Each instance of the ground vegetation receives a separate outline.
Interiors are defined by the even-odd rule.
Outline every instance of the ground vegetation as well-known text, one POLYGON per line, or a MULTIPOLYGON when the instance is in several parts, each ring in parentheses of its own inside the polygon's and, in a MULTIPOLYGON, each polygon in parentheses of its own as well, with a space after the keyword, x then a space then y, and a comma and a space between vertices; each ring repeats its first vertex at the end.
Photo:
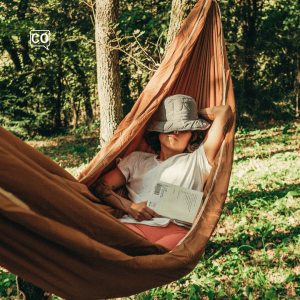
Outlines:
MULTIPOLYGON (((296 122, 285 123, 272 120, 268 125, 261 123, 255 127, 250 126, 238 128, 235 136, 236 140, 233 169, 226 201, 220 220, 206 248, 205 253, 196 268, 189 275, 165 286, 156 288, 122 300, 183 299, 220 299, 224 300, 265 299, 300 299, 300 173, 300 124, 296 122)), ((84 130, 80 134, 49 138, 27 140, 26 142, 54 160, 76 177, 87 165, 97 151, 99 129, 89 132, 84 130)), ((0 272, 0 300, 12 300, 22 299, 17 293, 14 275, 3 269, 0 272)), ((54 295, 51 300, 59 300, 54 295)))

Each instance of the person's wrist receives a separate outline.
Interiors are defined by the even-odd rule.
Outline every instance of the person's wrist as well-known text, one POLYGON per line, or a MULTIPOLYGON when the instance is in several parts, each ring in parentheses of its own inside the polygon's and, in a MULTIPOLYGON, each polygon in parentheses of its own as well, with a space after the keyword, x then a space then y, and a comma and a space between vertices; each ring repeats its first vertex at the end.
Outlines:
POLYGON ((124 212, 127 214, 129 214, 131 210, 131 208, 132 202, 127 200, 124 204, 124 212))

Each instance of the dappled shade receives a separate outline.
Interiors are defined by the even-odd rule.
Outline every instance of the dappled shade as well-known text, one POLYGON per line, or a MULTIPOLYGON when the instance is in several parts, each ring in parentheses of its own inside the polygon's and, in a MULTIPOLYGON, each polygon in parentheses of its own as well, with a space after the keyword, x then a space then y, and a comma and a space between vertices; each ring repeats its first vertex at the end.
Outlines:
POLYGON ((102 204, 89 190, 97 178, 116 166, 116 158, 125 156, 136 150, 151 151, 142 138, 145 129, 148 123, 155 119, 155 112, 162 100, 167 96, 173 94, 187 94, 195 99, 199 109, 216 105, 229 104, 235 114, 235 108, 233 90, 217 3, 211 0, 200 0, 189 15, 176 38, 170 47, 163 62, 129 113, 119 126, 112 139, 96 156, 90 164, 82 173, 78 181, 57 164, 4 129, 0 126, 0 252, 0 265, 45 290, 67 299, 100 299, 131 295, 178 279, 189 273, 197 264, 220 217, 227 193, 233 158, 234 119, 214 163, 213 168, 204 188, 204 197, 207 201, 202 216, 195 221, 187 236, 172 251, 145 239, 118 221, 114 216, 118 215, 117 211, 102 204))

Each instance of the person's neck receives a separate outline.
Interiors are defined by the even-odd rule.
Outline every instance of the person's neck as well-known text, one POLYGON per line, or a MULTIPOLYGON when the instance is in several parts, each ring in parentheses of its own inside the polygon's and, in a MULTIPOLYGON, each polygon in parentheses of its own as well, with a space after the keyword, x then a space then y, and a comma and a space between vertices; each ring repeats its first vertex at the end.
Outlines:
POLYGON ((164 149, 162 148, 159 154, 158 159, 162 161, 164 161, 173 156, 182 153, 180 152, 173 151, 169 149, 164 149))

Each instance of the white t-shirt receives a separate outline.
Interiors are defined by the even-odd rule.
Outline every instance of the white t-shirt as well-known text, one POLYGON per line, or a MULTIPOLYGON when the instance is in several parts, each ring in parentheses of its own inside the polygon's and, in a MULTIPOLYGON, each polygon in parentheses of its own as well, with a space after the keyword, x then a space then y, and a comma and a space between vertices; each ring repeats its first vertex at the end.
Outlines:
MULTIPOLYGON (((203 146, 202 142, 198 149, 191 153, 183 153, 175 155, 164 161, 158 161, 157 158, 158 155, 139 151, 133 152, 122 160, 118 165, 118 167, 125 177, 128 191, 128 197, 135 203, 140 203, 148 200, 154 180, 156 179, 164 182, 183 187, 198 191, 203 192, 203 183, 213 167, 209 165, 203 146)), ((121 222, 142 224, 152 226, 165 227, 171 222, 187 227, 185 225, 174 220, 167 218, 153 218, 150 220, 146 220, 139 222, 134 219, 131 215, 124 215, 120 220, 121 222)))

